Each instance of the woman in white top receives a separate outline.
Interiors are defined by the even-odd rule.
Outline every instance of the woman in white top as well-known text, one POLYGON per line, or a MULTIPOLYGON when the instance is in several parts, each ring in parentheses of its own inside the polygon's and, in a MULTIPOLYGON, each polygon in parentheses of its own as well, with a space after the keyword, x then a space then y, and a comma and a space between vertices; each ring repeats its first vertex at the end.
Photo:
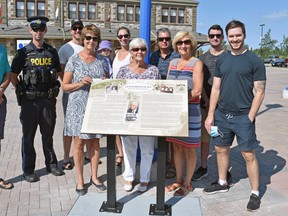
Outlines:
MULTIPOLYGON (((129 28, 124 27, 120 27, 117 31, 117 38, 120 44, 121 48, 115 52, 115 57, 113 61, 112 67, 113 71, 113 79, 116 79, 117 74, 122 66, 128 65, 130 62, 130 58, 131 58, 129 50, 130 32, 129 28)), ((121 140, 119 135, 116 135, 116 144, 118 151, 118 155, 116 159, 116 165, 118 166, 122 166, 123 152, 121 140)))
POLYGON ((112 69, 113 67, 113 79, 115 79, 119 70, 121 67, 130 63, 130 58, 131 58, 129 50, 130 32, 128 28, 124 27, 120 27, 117 31, 117 37, 121 47, 115 54, 116 54, 114 59, 113 62, 112 69))

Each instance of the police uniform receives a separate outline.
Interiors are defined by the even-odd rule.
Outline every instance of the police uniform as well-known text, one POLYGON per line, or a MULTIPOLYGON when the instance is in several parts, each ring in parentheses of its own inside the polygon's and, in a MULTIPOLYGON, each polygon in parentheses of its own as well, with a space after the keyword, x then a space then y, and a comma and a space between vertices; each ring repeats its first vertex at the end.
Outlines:
MULTIPOLYGON (((59 92, 60 84, 57 78, 57 72, 61 71, 58 53, 56 49, 44 42, 42 47, 40 49, 35 46, 32 40, 28 45, 18 50, 11 65, 12 73, 18 74, 22 73, 19 84, 16 89, 16 92, 18 103, 21 107, 20 120, 22 124, 23 137, 22 138, 22 165, 25 180, 33 182, 36 178, 26 179, 25 177, 30 176, 35 177, 34 171, 35 169, 36 153, 34 147, 34 138, 38 125, 39 125, 42 138, 42 143, 45 159, 46 170, 54 175, 64 175, 63 171, 57 168, 57 159, 53 147, 53 136, 56 120, 56 98, 59 92)), ((36 16, 27 19, 32 29, 46 28, 46 22, 50 21, 46 17, 36 16)))

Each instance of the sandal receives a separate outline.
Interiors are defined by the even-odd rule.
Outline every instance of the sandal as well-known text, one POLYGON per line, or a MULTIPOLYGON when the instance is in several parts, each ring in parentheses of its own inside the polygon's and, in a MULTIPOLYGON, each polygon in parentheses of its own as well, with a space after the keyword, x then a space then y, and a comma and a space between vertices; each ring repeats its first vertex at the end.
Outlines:
POLYGON ((166 172, 165 174, 165 178, 168 179, 174 178, 176 176, 176 172, 175 167, 169 167, 166 172))
POLYGON ((122 162, 123 156, 118 155, 116 158, 116 166, 122 166, 122 162))
POLYGON ((179 183, 175 183, 171 184, 165 187, 165 191, 167 192, 171 192, 176 190, 182 187, 183 186, 179 183))
POLYGON ((1 177, 0 179, 0 188, 2 189, 9 190, 13 188, 14 187, 13 183, 6 181, 4 181, 1 177))
POLYGON ((62 164, 62 169, 65 170, 72 170, 73 168, 72 162, 70 161, 66 161, 68 162, 64 162, 63 166, 62 164))
POLYGON ((192 190, 192 186, 191 185, 187 186, 183 185, 183 186, 174 192, 173 197, 177 197, 181 198, 179 197, 183 197, 187 195, 188 195, 188 193, 192 190))

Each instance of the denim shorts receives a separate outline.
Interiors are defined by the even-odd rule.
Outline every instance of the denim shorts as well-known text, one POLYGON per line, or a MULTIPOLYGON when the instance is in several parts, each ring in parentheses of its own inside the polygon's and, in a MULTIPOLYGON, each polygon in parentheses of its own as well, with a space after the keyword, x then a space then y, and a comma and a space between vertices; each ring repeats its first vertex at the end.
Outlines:
POLYGON ((251 122, 247 114, 239 115, 232 115, 224 113, 217 109, 214 116, 214 125, 218 127, 221 136, 211 138, 211 144, 222 147, 229 147, 232 145, 235 135, 236 137, 237 141, 240 151, 250 151, 258 147, 259 142, 256 137, 255 128, 255 121, 251 122))

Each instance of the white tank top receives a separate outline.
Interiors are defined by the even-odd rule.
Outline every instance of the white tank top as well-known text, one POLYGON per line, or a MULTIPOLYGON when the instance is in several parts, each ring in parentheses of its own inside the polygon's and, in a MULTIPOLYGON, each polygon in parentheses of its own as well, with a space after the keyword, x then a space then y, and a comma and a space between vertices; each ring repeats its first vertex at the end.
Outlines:
POLYGON ((130 59, 131 57, 129 52, 128 55, 121 61, 118 60, 118 53, 117 51, 115 58, 114 58, 112 67, 113 71, 113 79, 116 79, 117 74, 119 71, 119 70, 121 67, 130 63, 130 59))

